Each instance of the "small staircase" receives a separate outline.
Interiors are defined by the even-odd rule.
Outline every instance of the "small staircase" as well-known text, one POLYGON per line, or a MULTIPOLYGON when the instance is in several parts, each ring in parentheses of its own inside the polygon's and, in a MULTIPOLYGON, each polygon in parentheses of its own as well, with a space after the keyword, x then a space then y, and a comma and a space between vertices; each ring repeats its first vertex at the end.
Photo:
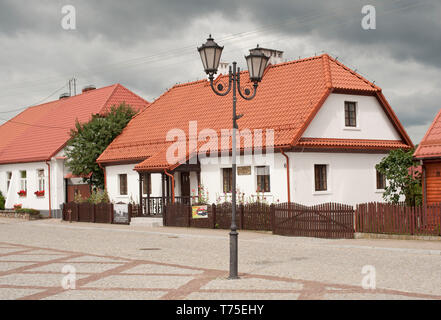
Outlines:
POLYGON ((163 221, 162 217, 133 217, 135 218, 131 218, 130 226, 134 226, 153 227, 162 227, 163 225, 163 221))

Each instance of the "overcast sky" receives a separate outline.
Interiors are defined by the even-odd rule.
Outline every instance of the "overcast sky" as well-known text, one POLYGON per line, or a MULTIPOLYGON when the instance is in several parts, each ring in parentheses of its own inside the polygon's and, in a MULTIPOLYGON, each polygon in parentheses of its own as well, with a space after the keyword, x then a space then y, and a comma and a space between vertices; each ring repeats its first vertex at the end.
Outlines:
POLYGON ((290 60, 327 52, 380 86, 414 142, 419 142, 441 106, 441 4, 439 0, 388 0, 376 1, 346 0, 330 1, 300 0, 163 0, 159 1, 145 0, 71 0, 67 1, 49 0, 0 0, 0 124, 17 114, 18 109, 34 104, 53 100, 66 91, 68 79, 77 77, 79 92, 84 85, 93 84, 99 87, 120 83, 151 102, 175 83, 197 80, 204 76, 196 47, 204 42, 208 34, 212 33, 218 43, 225 46, 223 60, 229 62, 235 60, 244 68, 244 54, 257 44, 285 51, 285 59, 290 60), (373 5, 376 9, 376 30, 363 30, 361 23, 363 16, 361 10, 364 5, 373 5), (63 30, 61 22, 64 16, 61 9, 66 5, 73 5, 76 10, 76 30, 63 30))

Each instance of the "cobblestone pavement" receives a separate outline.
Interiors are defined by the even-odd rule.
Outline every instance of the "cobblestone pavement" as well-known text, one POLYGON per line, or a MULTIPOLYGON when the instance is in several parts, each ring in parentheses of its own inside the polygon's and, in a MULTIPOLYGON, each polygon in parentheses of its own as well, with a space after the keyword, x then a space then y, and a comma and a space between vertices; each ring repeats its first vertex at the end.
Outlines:
MULTIPOLYGON (((227 238, 218 230, 198 230, 157 228, 148 230, 135 230, 125 226, 116 226, 73 224, 68 224, 57 221, 37 222, 15 222, 0 220, 0 299, 205 299, 441 299, 440 291, 404 290, 379 287, 375 290, 364 290, 361 285, 344 283, 338 279, 315 280, 308 276, 300 277, 284 276, 280 270, 273 272, 271 256, 261 257, 260 266, 265 266, 258 272, 246 272, 241 274, 240 280, 227 280, 228 273, 226 269, 192 265, 187 262, 205 254, 197 249, 193 258, 182 259, 182 263, 174 263, 166 261, 164 252, 155 256, 163 248, 167 247, 166 243, 175 240, 173 247, 185 252, 188 243, 183 240, 187 238, 203 240, 208 245, 212 242, 224 242, 228 244, 227 238), (135 243, 140 237, 144 242, 146 237, 148 242, 155 245, 141 248, 136 243, 137 251, 136 256, 127 253, 118 255, 108 254, 113 251, 121 253, 120 248, 113 250, 108 248, 115 240, 135 243), (74 267, 77 287, 73 290, 63 290, 62 281, 69 274, 61 272, 65 266, 74 267), (159 248, 158 236, 167 239, 159 248), (85 234, 93 234, 88 240, 85 234), (108 246, 102 245, 108 238, 108 246), (49 240, 57 244, 47 245, 49 240), (19 239, 28 234, 28 239, 19 239), (105 252, 97 255, 96 250, 105 252), (100 245, 92 245, 99 240, 100 245), (141 258, 147 255, 150 259, 141 258)), ((397 255, 412 255, 416 259, 421 255, 441 259, 441 253, 433 248, 433 244, 423 244, 424 249, 417 249, 413 243, 411 249, 406 242, 401 242, 401 247, 367 246, 362 241, 355 245, 354 239, 342 242, 333 242, 329 250, 344 250, 348 255, 352 251, 363 250, 369 254, 376 251, 382 258, 385 250, 390 257, 390 249, 397 255)), ((267 234, 243 233, 243 247, 252 244, 258 251, 260 246, 262 253, 266 252, 262 242, 293 241, 298 246, 302 244, 302 239, 276 237, 267 234)), ((311 254, 320 254, 319 248, 313 249, 318 244, 326 245, 327 241, 313 241, 308 250, 312 250, 311 254)), ((244 269, 259 271, 254 265, 244 269)), ((290 263, 294 265, 303 259, 294 260, 290 263)), ((427 274, 428 280, 436 275, 427 274)), ((168 255, 177 252, 170 249, 168 255)), ((227 258, 227 254, 222 254, 222 259, 227 258)), ((393 277, 394 270, 389 270, 393 277)), ((328 263, 323 259, 322 264, 328 263)))

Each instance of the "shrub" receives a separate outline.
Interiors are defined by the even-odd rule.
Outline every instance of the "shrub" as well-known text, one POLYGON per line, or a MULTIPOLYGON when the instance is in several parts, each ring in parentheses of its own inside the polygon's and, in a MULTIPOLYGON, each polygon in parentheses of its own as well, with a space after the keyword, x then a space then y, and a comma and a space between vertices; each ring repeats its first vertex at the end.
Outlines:
POLYGON ((98 190, 94 190, 91 194, 91 195, 87 201, 90 203, 95 204, 104 203, 108 203, 110 202, 107 191, 98 190))
POLYGON ((6 200, 1 191, 0 192, 0 210, 4 210, 5 208, 5 204, 6 200))
POLYGON ((77 203, 82 203, 88 201, 82 197, 84 196, 82 196, 80 191, 76 192, 78 193, 75 193, 74 198, 74 202, 77 203))
POLYGON ((20 209, 16 209, 15 212, 18 213, 27 213, 31 215, 38 215, 41 213, 37 210, 33 209, 22 208, 20 209))

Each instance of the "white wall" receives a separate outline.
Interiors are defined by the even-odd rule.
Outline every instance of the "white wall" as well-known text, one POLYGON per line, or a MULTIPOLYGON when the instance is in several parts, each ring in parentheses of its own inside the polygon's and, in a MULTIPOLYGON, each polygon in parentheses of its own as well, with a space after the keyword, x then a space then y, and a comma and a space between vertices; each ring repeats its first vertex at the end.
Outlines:
MULTIPOLYGON (((6 208, 13 208, 14 204, 22 204, 22 208, 31 208, 39 210, 46 214, 49 209, 49 188, 48 167, 45 162, 35 162, 33 163, 11 164, 0 165, 0 189, 6 198, 6 208), (37 170, 43 169, 45 173, 45 193, 44 197, 38 197, 33 193, 38 190, 38 183, 37 170), (20 189, 20 171, 27 171, 27 197, 20 197, 17 193, 20 189), (10 189, 7 191, 7 172, 12 172, 12 179, 10 189)), ((64 174, 64 160, 57 160, 54 158, 50 161, 51 171, 51 209, 55 211, 60 209, 65 197, 64 174)))
POLYGON ((337 202, 354 205, 358 203, 374 201, 383 201, 382 196, 382 191, 376 189, 376 174, 375 165, 379 163, 386 154, 325 153, 309 152, 302 153, 289 153, 291 170, 291 197, 292 201, 308 205, 330 202, 337 202), (328 190, 321 192, 315 192, 314 173, 314 164, 324 164, 328 166, 327 176, 328 190))
MULTIPOLYGON (((289 152, 290 166, 291 201, 307 205, 319 204, 329 202, 337 202, 354 205, 358 203, 374 201, 382 201, 382 190, 376 190, 376 174, 375 165, 379 163, 386 154, 342 153, 302 152, 289 152), (328 192, 316 192, 314 182, 314 164, 326 164, 328 168, 328 192)), ((271 192, 265 194, 269 202, 285 202, 289 199, 287 193, 286 158, 279 153, 275 153, 273 161, 268 162, 262 161, 244 161, 243 156, 238 159, 238 166, 251 165, 251 175, 237 176, 237 185, 239 190, 245 193, 246 198, 252 195, 256 195, 257 183, 255 166, 270 164, 270 178, 271 192)), ((119 165, 106 168, 108 193, 113 202, 129 202, 131 195, 134 201, 138 202, 139 187, 138 180, 138 173, 133 170, 134 165, 119 165), (118 174, 128 174, 128 196, 119 196, 119 185, 118 174)), ((217 197, 223 196, 222 168, 231 168, 231 157, 226 157, 218 164, 201 164, 201 183, 209 193, 209 203, 216 203, 217 197)), ((161 174, 152 174, 152 186, 153 192, 152 196, 161 197, 161 174)), ((180 196, 180 173, 175 173, 175 195, 180 196)), ((194 171, 190 173, 191 189, 197 190, 197 175, 194 171)))
MULTIPOLYGON (((336 153, 306 152, 299 153, 287 153, 290 159, 290 177, 291 201, 307 205, 319 204, 329 202, 339 202, 347 204, 354 204, 371 201, 382 201, 382 191, 376 189, 376 174, 375 165, 379 163, 386 154, 336 153), (314 164, 327 164, 329 169, 328 174, 328 192, 315 192, 314 177, 314 164)), ((271 192, 265 194, 269 202, 284 202, 288 201, 287 188, 287 178, 285 164, 286 160, 281 154, 277 153, 274 158, 274 162, 270 165, 270 176, 271 192)), ((209 190, 210 202, 215 204, 217 195, 223 195, 222 188, 222 168, 232 166, 228 165, 201 165, 201 182, 209 190)), ((251 175, 243 176, 237 176, 237 185, 241 192, 245 192, 246 197, 256 194, 257 182, 255 167, 263 164, 255 161, 251 166, 251 175)))
MULTIPOLYGON (((138 172, 134 171, 135 164, 130 164, 126 165, 122 165, 106 166, 106 179, 107 189, 109 197, 112 202, 122 202, 129 203, 131 198, 132 200, 139 204, 139 176, 138 172), (119 184, 119 174, 127 174, 128 195, 120 195, 119 184)), ((162 195, 161 180, 161 174, 152 174, 152 192, 151 197, 159 197, 162 195)))
POLYGON ((364 96, 340 94, 331 94, 325 102, 305 132, 303 137, 322 138, 368 139, 395 140, 402 140, 376 98, 371 96, 364 96), (345 128, 344 101, 351 101, 356 102, 357 128, 345 128))

